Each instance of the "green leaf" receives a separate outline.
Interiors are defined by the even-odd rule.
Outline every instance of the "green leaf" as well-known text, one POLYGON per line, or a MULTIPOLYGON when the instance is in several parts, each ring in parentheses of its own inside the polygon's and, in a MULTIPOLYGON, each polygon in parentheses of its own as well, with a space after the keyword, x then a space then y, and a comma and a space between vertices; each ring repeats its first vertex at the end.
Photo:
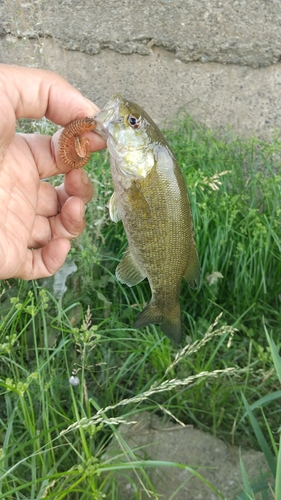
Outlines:
POLYGON ((276 372, 279 379, 281 385, 281 358, 278 352, 278 349, 274 341, 268 332, 265 325, 264 326, 264 327, 268 343, 270 347, 272 357, 276 372))
POLYGON ((277 465, 275 483, 275 496, 276 500, 280 499, 281 497, 281 435, 280 433, 279 444, 279 451, 277 459, 277 465))
MULTIPOLYGON (((250 409, 253 410, 257 408, 259 408, 266 404, 270 403, 277 399, 281 399, 281 390, 277 390, 279 391, 275 391, 259 399, 252 404, 250 405, 250 409)), ((248 412, 245 412, 242 417, 241 420, 242 420, 246 417, 247 413, 248 412)))
POLYGON ((242 395, 242 399, 250 420, 252 427, 254 431, 262 452, 263 452, 267 461, 269 467, 274 477, 276 472, 276 460, 267 442, 260 426, 252 411, 250 406, 247 401, 243 393, 242 395))
POLYGON ((254 494, 245 468, 244 465, 241 454, 241 449, 239 449, 239 458, 241 473, 243 482, 244 490, 244 494, 246 497, 246 498, 254 500, 254 494))

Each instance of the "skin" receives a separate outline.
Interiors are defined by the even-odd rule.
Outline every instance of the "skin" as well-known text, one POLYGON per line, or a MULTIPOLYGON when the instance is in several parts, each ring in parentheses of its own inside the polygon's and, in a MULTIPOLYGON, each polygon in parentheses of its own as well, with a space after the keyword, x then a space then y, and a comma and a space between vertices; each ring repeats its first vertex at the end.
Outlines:
MULTIPOLYGON (((16 120, 23 117, 39 119, 44 116, 53 122, 64 127, 73 120, 96 114, 98 110, 97 106, 85 98, 59 75, 47 71, 0 64, 0 201, 1 205, 0 216, 0 279, 16 278, 35 279, 52 275, 62 266, 70 249, 70 240, 79 235, 85 227, 84 209, 86 203, 93 197, 93 187, 86 173, 82 170, 72 170, 59 158, 59 137, 63 131, 59 131, 52 137, 35 134, 15 134, 16 120), (47 182, 40 182, 45 178, 65 173, 64 182, 56 189, 47 182)), ((99 136, 89 132, 87 136, 90 142, 90 151, 96 151, 105 147, 105 141, 99 136)))

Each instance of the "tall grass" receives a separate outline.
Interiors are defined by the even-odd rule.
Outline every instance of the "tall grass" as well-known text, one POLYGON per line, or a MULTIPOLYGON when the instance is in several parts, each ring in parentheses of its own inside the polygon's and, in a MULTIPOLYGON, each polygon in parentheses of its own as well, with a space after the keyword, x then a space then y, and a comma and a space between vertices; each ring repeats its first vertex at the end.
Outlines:
MULTIPOLYGON (((281 261, 280 224, 281 207, 280 202, 280 184, 281 180, 280 157, 281 144, 276 138, 271 145, 251 139, 243 142, 234 138, 219 138, 214 133, 198 128, 192 121, 185 119, 176 130, 166 132, 167 138, 177 157, 186 179, 191 201, 196 238, 202 272, 202 287, 196 292, 190 291, 188 287, 183 285, 181 299, 184 313, 187 317, 186 332, 192 332, 192 318, 206 319, 207 323, 223 311, 225 319, 239 326, 241 332, 258 340, 258 331, 263 332, 260 319, 262 314, 270 326, 280 328, 281 261)), ((88 233, 82 245, 82 250, 89 245, 91 239, 94 253, 93 260, 97 257, 104 270, 91 265, 95 278, 101 270, 103 279, 109 279, 109 290, 115 267, 127 245, 121 221, 117 225, 109 221, 105 204, 112 191, 107 154, 94 155, 88 170, 96 186, 96 203, 91 205, 88 212, 88 233)), ((147 286, 143 284, 121 293, 130 297, 130 303, 149 296, 147 286)), ((81 246, 76 255, 82 265, 80 256, 81 246)))
POLYGON ((210 132, 194 131, 188 122, 182 124, 181 133, 174 140, 171 134, 171 143, 178 152, 177 156, 182 167, 190 190, 196 237, 199 249, 203 280, 203 287, 191 304, 191 316, 210 317, 210 311, 217 315, 217 308, 227 312, 228 319, 237 323, 247 334, 248 320, 261 331, 260 318, 261 313, 270 320, 271 325, 280 325, 280 312, 281 270, 280 216, 281 212, 280 187, 281 176, 280 163, 273 159, 278 154, 280 160, 280 144, 277 140, 270 145, 258 142, 253 139, 247 141, 219 139, 210 132), (189 140, 185 146, 185 138, 189 131, 189 140), (210 306, 206 310, 206 298, 210 306), (202 293, 205 300, 201 301, 202 293))
MULTIPOLYGON (((281 493, 281 426, 278 430, 278 433, 273 432, 271 427, 267 420, 266 413, 266 407, 273 401, 281 399, 281 390, 279 389, 256 401, 250 406, 242 393, 243 402, 246 410, 246 414, 250 421, 261 449, 268 463, 268 472, 266 475, 261 472, 255 481, 249 479, 241 457, 240 458, 242 476, 244 487, 244 492, 238 496, 236 500, 247 500, 245 499, 255 500, 255 493, 262 492, 263 500, 270 500, 274 491, 276 500, 280 499, 281 493), (258 407, 261 411, 262 418, 266 425, 266 436, 264 433, 259 422, 254 413, 258 407)), ((278 352, 277 346, 265 327, 265 332, 275 370, 280 384, 281 384, 281 358, 278 352)))
MULTIPOLYGON (((151 407, 151 397, 180 387, 191 388, 200 380, 212 379, 237 370, 229 368, 192 375, 183 379, 173 377, 175 367, 187 356, 186 347, 179 353, 161 380, 150 381, 146 389, 140 387, 138 391, 130 390, 131 397, 121 399, 103 408, 99 386, 106 392, 108 366, 103 355, 108 346, 96 326, 91 324, 90 311, 86 313, 80 328, 71 327, 71 320, 54 299, 43 289, 39 290, 35 284, 21 303, 19 297, 11 299, 11 307, 2 324, 1 338, 6 340, 1 345, 1 405, 0 410, 1 428, 0 499, 24 498, 28 499, 55 498, 100 499, 107 492, 111 492, 113 478, 116 472, 133 468, 139 470, 138 474, 146 488, 153 489, 146 472, 147 467, 158 466, 169 466, 173 464, 148 461, 139 461, 133 452, 127 448, 117 459, 103 458, 106 446, 119 423, 133 420, 134 415, 145 408, 142 403, 148 402, 147 408, 151 407), (81 382, 73 387, 69 383, 73 370, 81 382), (59 314, 56 318, 50 312, 54 307, 59 314)), ((189 346, 188 353, 195 353, 215 336, 228 335, 233 329, 223 327, 219 330, 214 323, 207 333, 203 342, 189 346)), ((120 372, 114 366, 114 376, 111 381, 111 391, 119 384, 120 372)), ((137 353, 123 369, 127 374, 137 357, 137 353)), ((197 476, 202 477, 187 464, 183 467, 197 476)), ((218 491, 211 484, 212 491, 218 491)))
MULTIPOLYGON (((136 454, 124 444, 122 454, 113 460, 106 457, 105 451, 120 422, 131 421, 137 413, 146 410, 195 425, 230 442, 259 448, 259 441, 249 419, 244 418, 245 408, 241 391, 251 409, 256 401, 279 390, 277 374, 272 370, 272 356, 266 340, 265 329, 271 333, 276 345, 280 348, 280 300, 281 292, 280 215, 281 145, 277 138, 270 145, 252 140, 242 141, 228 136, 221 138, 209 131, 200 129, 187 117, 175 129, 164 132, 185 174, 191 200, 195 231, 202 271, 202 285, 198 291, 192 291, 183 283, 180 297, 184 327, 189 343, 178 352, 161 333, 157 325, 137 331, 132 328, 133 321, 151 294, 146 282, 130 289, 117 282, 113 273, 127 245, 122 225, 110 222, 106 205, 112 192, 107 151, 93 156, 87 168, 95 187, 95 198, 86 209, 87 229, 73 244, 67 263, 75 263, 77 270, 71 274, 69 267, 59 279, 69 287, 65 293, 54 296, 54 279, 28 283, 13 280, 2 284, 0 311, 0 499, 31 499, 48 498, 83 499, 118 498, 116 471, 136 470, 136 485, 141 484, 157 498, 149 477, 148 467, 170 465, 138 460, 136 454), (68 384, 72 374, 81 381, 76 387, 68 384)), ((280 408, 277 397, 268 400, 266 418, 258 421, 262 433, 276 436, 280 422, 280 408)), ((272 453, 276 441, 268 443, 272 453)))
MULTIPOLYGON (((186 361, 185 371, 190 370, 198 373, 206 369, 222 368, 233 364, 255 370, 255 384, 249 384, 250 375, 236 385, 223 381, 224 390, 221 391, 220 381, 213 383, 211 391, 207 390, 210 405, 207 411, 204 404, 206 387, 201 383, 200 390, 195 391, 191 399, 178 393, 170 396, 168 403, 179 418, 224 434, 223 426, 227 423, 231 406, 241 411, 240 387, 251 393, 250 398, 265 394, 272 381, 263 375, 271 368, 271 359, 267 351, 263 322, 276 340, 280 339, 281 323, 280 299, 281 295, 281 257, 280 246, 281 236, 280 215, 281 205, 280 182, 281 178, 280 159, 281 144, 277 137, 270 145, 251 138, 245 142, 229 136, 221 138, 212 132, 199 128, 188 117, 174 130, 166 131, 167 138, 178 159, 185 176, 191 200, 195 231, 202 272, 202 281, 200 289, 194 292, 183 282, 180 296, 185 333, 193 339, 201 339, 211 323, 222 311, 221 324, 232 324, 237 330, 230 349, 226 349, 224 341, 220 341, 186 361)), ((162 375, 162 367, 168 364, 166 344, 156 326, 123 336, 131 327, 138 311, 150 297, 149 287, 144 283, 132 288, 122 286, 114 279, 114 271, 127 245, 122 225, 111 223, 104 208, 104 200, 109 198, 112 191, 107 152, 94 156, 88 170, 96 185, 96 202, 90 206, 87 214, 91 236, 94 240, 91 255, 87 250, 89 246, 89 233, 81 239, 79 248, 73 251, 73 256, 79 263, 80 274, 79 297, 92 308, 93 318, 103 322, 103 335, 109 335, 115 345, 117 339, 130 350, 130 345, 143 347, 141 342, 158 339, 161 354, 157 351, 148 358, 149 364, 143 375, 150 381, 155 369, 157 378, 162 375)), ((241 427, 241 433, 247 441, 247 435, 241 427)))

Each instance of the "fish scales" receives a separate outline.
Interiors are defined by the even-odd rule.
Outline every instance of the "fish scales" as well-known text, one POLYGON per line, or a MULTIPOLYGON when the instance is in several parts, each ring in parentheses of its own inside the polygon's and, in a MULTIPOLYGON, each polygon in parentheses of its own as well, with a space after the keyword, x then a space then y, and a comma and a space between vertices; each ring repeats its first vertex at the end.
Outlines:
POLYGON ((179 200, 172 215, 169 204, 174 200, 174 190, 170 189, 170 194, 163 197, 162 192, 165 180, 160 178, 157 169, 152 171, 143 181, 134 181, 130 188, 123 188, 122 183, 114 182, 115 176, 112 168, 112 174, 115 190, 120 195, 118 204, 127 236, 131 253, 135 260, 141 268, 145 269, 147 277, 151 284, 151 289, 156 301, 162 300, 164 307, 168 307, 172 297, 175 297, 180 285, 180 281, 185 272, 186 260, 183 256, 184 251, 188 243, 188 233, 186 226, 186 218, 183 214, 187 212, 187 207, 179 200), (144 230, 145 223, 145 237, 143 236, 144 230))
POLYGON ((192 218, 189 200, 183 176, 175 158, 160 130, 147 114, 137 105, 125 100, 117 94, 95 118, 97 125, 95 131, 107 139, 107 143, 111 157, 111 171, 114 188, 114 194, 110 203, 111 216, 113 220, 122 220, 128 241, 128 250, 116 270, 117 280, 132 286, 147 278, 149 282, 152 295, 151 300, 135 321, 134 326, 139 329, 152 323, 159 323, 163 332, 175 342, 180 342, 182 335, 181 316, 179 302, 179 294, 182 278, 185 277, 192 288, 198 286, 200 270, 196 247, 194 239, 192 218), (138 127, 130 126, 130 121, 138 121, 138 127))

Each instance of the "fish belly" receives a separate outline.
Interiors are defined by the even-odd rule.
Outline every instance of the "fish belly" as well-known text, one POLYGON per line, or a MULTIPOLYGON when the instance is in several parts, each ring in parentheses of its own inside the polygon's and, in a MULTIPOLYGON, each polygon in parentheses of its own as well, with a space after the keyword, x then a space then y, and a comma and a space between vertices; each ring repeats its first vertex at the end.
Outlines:
POLYGON ((139 328, 152 323, 159 323, 163 332, 174 341, 180 342, 182 336, 181 319, 179 303, 179 291, 182 278, 186 275, 193 246, 196 251, 193 235, 192 220, 187 191, 180 170, 178 178, 174 172, 167 178, 154 167, 144 179, 131 180, 121 175, 114 165, 112 171, 116 197, 118 201, 118 208, 128 240, 129 246, 127 253, 117 268, 116 273, 118 280, 130 286, 134 285, 146 277, 149 282, 152 294, 151 301, 144 309, 135 322, 134 327, 139 328))

